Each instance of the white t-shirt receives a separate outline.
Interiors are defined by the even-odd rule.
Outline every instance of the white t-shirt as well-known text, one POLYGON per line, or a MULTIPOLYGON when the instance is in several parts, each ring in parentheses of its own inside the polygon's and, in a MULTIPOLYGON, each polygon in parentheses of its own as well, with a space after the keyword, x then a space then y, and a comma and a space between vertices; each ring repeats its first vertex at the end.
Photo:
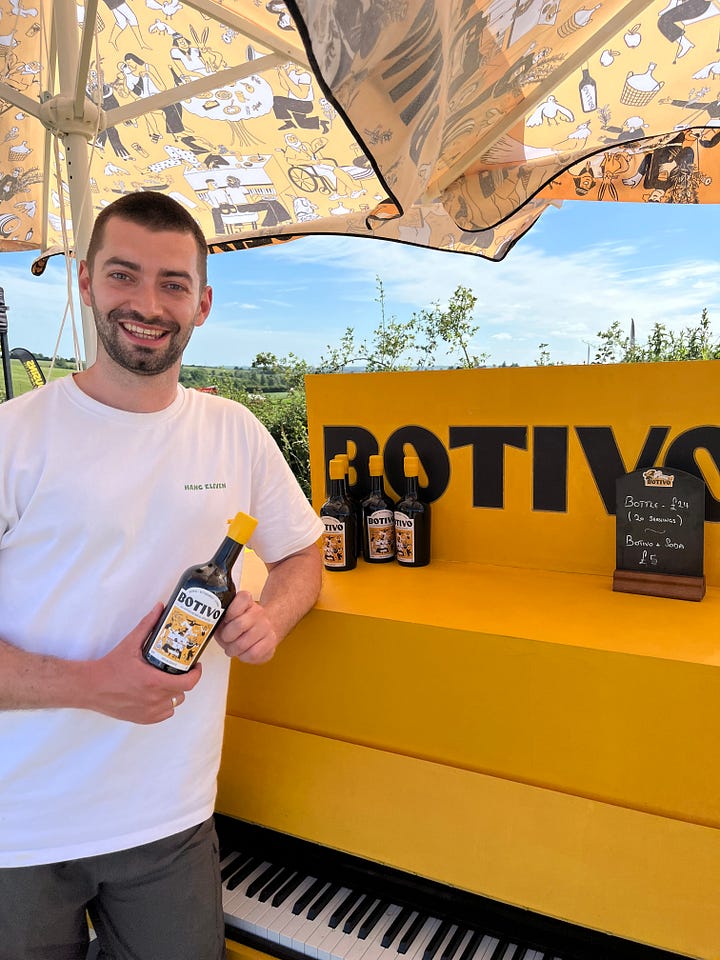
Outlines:
MULTIPOLYGON (((0 637, 22 649, 72 659, 98 659, 115 646, 159 600, 165 602, 185 567, 211 558, 227 532, 227 520, 241 509, 259 519, 250 544, 264 561, 274 562, 317 541, 323 528, 266 429, 240 404, 179 387, 176 401, 162 412, 142 414, 108 408, 85 395, 70 376, 0 406, 0 637)), ((0 866, 19 866, 67 860, 128 848, 179 832, 204 820, 213 810, 223 728, 229 659, 212 641, 203 654, 203 678, 170 721, 141 726, 80 709, 0 710, 0 866)), ((240 560, 233 571, 239 580, 240 560)))

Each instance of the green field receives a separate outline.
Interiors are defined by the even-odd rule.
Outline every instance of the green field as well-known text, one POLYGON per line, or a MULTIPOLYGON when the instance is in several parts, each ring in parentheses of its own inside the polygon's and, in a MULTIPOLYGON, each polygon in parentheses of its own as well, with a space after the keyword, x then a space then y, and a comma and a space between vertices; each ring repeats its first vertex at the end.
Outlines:
MULTIPOLYGON (((26 371, 19 360, 10 360, 14 396, 18 396, 30 391, 32 387, 26 371)), ((55 379, 65 376, 71 372, 69 369, 57 368, 50 372, 50 361, 40 360, 38 362, 46 380, 55 379)), ((5 391, 4 377, 0 375, 0 401, 6 400, 5 391)))

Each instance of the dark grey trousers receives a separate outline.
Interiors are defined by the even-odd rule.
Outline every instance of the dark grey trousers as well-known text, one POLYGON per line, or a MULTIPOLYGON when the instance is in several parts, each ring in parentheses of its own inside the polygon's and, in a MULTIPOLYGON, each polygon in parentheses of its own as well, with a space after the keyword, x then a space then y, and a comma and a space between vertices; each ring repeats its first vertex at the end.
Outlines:
POLYGON ((98 960, 225 960, 225 951, 217 837, 212 820, 165 839, 116 853, 39 866, 0 869, 0 960, 84 960, 88 951, 87 910, 98 938, 98 960))

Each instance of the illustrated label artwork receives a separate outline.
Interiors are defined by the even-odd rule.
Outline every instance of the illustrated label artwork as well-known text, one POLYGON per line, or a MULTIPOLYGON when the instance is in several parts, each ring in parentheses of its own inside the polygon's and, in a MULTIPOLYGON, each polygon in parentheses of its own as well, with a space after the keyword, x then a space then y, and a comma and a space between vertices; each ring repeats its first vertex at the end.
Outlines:
POLYGON ((326 566, 344 568, 346 564, 346 527, 344 522, 333 517, 323 516, 321 518, 325 526, 325 530, 323 534, 323 558, 326 566))
POLYGON ((415 558, 415 540, 414 519, 401 512, 396 511, 394 515, 395 522, 396 554, 398 561, 414 562, 415 558))
POLYGON ((393 555, 395 534, 393 511, 387 510, 378 510, 367 517, 369 555, 371 559, 384 559, 393 555))
POLYGON ((190 669, 219 621, 222 614, 222 606, 218 597, 211 592, 198 587, 178 592, 156 637, 150 652, 158 659, 170 666, 185 671, 190 669))
POLYGON ((705 485, 702 480, 683 471, 662 467, 639 470, 619 478, 617 482, 616 545, 616 565, 618 569, 649 573, 699 577, 703 576, 705 500, 705 485))

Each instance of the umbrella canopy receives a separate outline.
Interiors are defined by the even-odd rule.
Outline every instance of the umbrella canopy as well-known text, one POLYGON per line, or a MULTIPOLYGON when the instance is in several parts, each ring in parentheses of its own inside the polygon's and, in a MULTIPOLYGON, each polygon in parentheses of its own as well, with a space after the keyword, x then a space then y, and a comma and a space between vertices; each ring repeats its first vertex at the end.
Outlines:
POLYGON ((720 3, 716 0, 441 0, 296 0, 316 71, 367 147, 403 215, 394 225, 375 225, 376 235, 393 236, 392 229, 409 241, 501 259, 549 203, 570 199, 688 203, 718 202, 720 190, 720 3))
POLYGON ((500 259, 548 205, 569 198, 697 203, 716 202, 720 188, 720 0, 600 0, 286 0, 87 0, 0 0, 0 249, 84 249, 96 211, 124 192, 152 189, 168 192, 194 213, 214 250, 235 249, 316 232, 366 235, 500 259))

